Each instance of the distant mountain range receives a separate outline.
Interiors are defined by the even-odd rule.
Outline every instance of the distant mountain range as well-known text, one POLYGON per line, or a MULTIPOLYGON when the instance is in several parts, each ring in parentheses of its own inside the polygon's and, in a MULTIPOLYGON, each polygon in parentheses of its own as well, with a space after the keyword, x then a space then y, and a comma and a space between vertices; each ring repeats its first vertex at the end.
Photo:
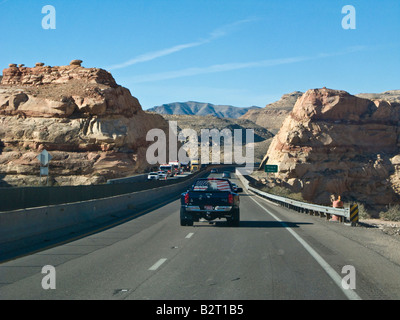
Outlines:
MULTIPOLYGON (((258 163, 262 161, 274 135, 268 130, 260 126, 249 120, 229 118, 215 117, 211 115, 206 116, 188 115, 164 115, 162 117, 169 122, 172 121, 177 121, 178 133, 185 129, 192 129, 196 131, 198 136, 198 141, 201 141, 201 130, 206 129, 210 130, 215 129, 221 132, 221 130, 226 129, 230 130, 232 133, 236 129, 242 130, 242 143, 244 147, 246 144, 246 136, 247 132, 246 129, 252 129, 254 133, 253 140, 254 138, 254 161, 258 163)), ((221 146, 223 146, 226 140, 221 139, 221 146)), ((221 158, 222 156, 225 150, 221 150, 221 158)), ((246 153, 245 149, 242 153, 246 153)), ((220 161, 224 161, 222 157, 220 161)))
POLYGON ((159 106, 154 107, 150 109, 146 110, 147 111, 165 115, 191 115, 206 116, 211 115, 220 118, 232 118, 236 119, 240 117, 252 109, 260 109, 260 107, 247 107, 245 108, 226 105, 214 105, 209 103, 205 103, 190 101, 186 102, 178 102, 166 104, 159 106))

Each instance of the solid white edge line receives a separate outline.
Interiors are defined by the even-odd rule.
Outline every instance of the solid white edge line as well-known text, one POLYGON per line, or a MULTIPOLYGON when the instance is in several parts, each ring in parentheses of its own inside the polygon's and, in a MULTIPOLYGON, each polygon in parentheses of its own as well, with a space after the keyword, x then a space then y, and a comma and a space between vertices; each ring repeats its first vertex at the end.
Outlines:
POLYGON ((167 259, 165 258, 161 258, 163 259, 158 260, 155 264, 148 269, 149 270, 154 271, 158 269, 167 259))
POLYGON ((290 232, 295 238, 320 265, 342 291, 348 299, 353 300, 362 300, 360 296, 356 292, 351 289, 344 289, 342 286, 342 279, 338 273, 304 240, 294 231, 289 227, 281 220, 264 207, 261 204, 251 197, 250 198, 265 211, 284 226, 286 230, 290 232))

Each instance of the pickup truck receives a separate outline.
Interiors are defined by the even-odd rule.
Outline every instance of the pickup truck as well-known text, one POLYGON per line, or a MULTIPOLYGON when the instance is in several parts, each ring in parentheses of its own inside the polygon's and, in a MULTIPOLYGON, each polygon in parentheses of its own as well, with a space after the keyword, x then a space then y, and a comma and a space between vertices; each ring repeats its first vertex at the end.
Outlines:
POLYGON ((201 179, 197 179, 188 191, 181 194, 180 222, 181 226, 193 226, 193 222, 198 222, 202 218, 211 221, 217 219, 226 218, 229 223, 234 226, 238 226, 240 221, 240 210, 239 206, 240 202, 238 192, 242 192, 242 188, 238 188, 236 193, 234 192, 232 184, 228 179, 214 178, 203 178, 201 179))

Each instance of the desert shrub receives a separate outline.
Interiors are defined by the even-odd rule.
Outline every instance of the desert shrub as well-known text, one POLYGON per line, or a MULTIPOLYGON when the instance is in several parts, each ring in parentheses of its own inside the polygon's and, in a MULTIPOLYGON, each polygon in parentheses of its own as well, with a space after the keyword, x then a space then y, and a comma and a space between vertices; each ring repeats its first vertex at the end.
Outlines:
POLYGON ((387 211, 383 211, 379 213, 379 217, 384 220, 389 221, 400 221, 400 205, 396 204, 397 205, 389 205, 389 207, 387 211))
POLYGON ((364 204, 360 203, 355 203, 358 205, 359 213, 358 212, 359 216, 359 219, 370 219, 371 217, 371 215, 366 208, 364 204))

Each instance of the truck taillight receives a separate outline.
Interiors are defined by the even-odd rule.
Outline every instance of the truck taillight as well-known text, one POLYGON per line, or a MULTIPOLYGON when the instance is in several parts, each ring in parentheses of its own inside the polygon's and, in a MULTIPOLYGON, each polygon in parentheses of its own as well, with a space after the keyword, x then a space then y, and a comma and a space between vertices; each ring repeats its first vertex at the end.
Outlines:
POLYGON ((185 196, 185 204, 189 204, 189 193, 186 193, 185 196))
POLYGON ((234 195, 230 194, 228 196, 228 203, 231 205, 233 205, 233 196, 234 195))

